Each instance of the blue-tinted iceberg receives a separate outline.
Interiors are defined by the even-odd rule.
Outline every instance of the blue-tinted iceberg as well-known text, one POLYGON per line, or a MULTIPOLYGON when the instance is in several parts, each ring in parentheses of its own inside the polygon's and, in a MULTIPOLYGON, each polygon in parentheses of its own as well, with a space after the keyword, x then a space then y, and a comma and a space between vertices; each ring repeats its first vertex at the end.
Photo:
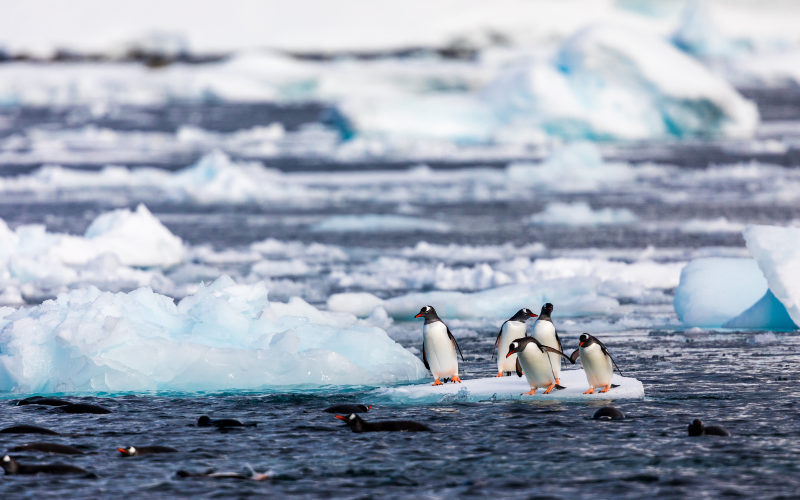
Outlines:
POLYGON ((770 290, 785 308, 789 315, 796 325, 800 325, 800 228, 786 228, 782 227, 753 225, 748 227, 743 234, 749 251, 755 259, 767 282, 770 290))
POLYGON ((240 389, 307 388, 335 385, 373 385, 415 381, 427 376, 422 361, 388 337, 382 329, 360 325, 353 315, 320 311, 296 297, 287 303, 269 303, 265 284, 237 285, 226 275, 175 304, 172 299, 144 288, 127 293, 102 292, 95 288, 72 290, 31 309, 0 308, 0 391, 48 393, 66 391, 89 392, 121 392, 158 390, 207 391, 240 389))

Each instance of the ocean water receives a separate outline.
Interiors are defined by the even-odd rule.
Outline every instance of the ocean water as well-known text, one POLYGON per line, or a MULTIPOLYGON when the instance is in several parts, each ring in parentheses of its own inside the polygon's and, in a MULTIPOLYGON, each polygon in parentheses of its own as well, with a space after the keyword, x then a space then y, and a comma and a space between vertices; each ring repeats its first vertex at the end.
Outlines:
MULTIPOLYGON (((178 300, 224 272, 241 284, 266 280, 272 301, 297 296, 324 310, 332 293, 369 292, 385 300, 412 292, 449 291, 475 292, 503 285, 562 278, 618 303, 605 312, 575 310, 555 320, 568 352, 575 348, 578 335, 586 330, 606 341, 622 371, 644 382, 645 400, 615 402, 631 418, 615 423, 589 419, 600 403, 513 401, 397 405, 374 394, 375 387, 326 387, 216 393, 68 394, 64 397, 101 404, 115 411, 109 415, 63 415, 47 407, 11 405, 18 395, 3 394, 0 425, 35 424, 63 432, 63 437, 0 434, 2 449, 32 441, 53 441, 83 448, 88 454, 76 458, 17 453, 20 463, 68 462, 89 469, 93 477, 4 477, 0 484, 2 497, 100 497, 142 495, 150 497, 241 497, 269 495, 348 498, 501 496, 511 498, 698 498, 728 496, 787 498, 796 495, 798 471, 797 366, 800 344, 796 333, 778 333, 775 343, 750 331, 686 330, 673 311, 672 300, 683 263, 696 256, 747 256, 740 230, 748 223, 791 225, 800 220, 800 173, 796 172, 800 113, 795 90, 749 92, 762 109, 763 121, 752 140, 637 142, 578 146, 579 166, 549 150, 520 150, 462 145, 452 153, 411 149, 411 153, 345 155, 336 132, 319 123, 322 105, 172 104, 148 107, 125 106, 98 115, 83 107, 3 109, 0 133, 0 216, 12 230, 28 224, 45 224, 48 233, 83 234, 98 214, 143 203, 187 248, 181 265, 146 268, 133 280, 124 265, 108 268, 49 261, 27 275, 12 266, 2 285, 20 292, 9 305, 31 307, 61 292, 89 285, 117 292, 149 285, 178 300), (321 408, 340 401, 374 404, 366 420, 413 419, 433 427, 434 434, 354 434, 321 408), (176 478, 176 470, 249 472, 249 467, 274 476, 269 482, 176 478), (157 180, 128 179, 103 185, 100 171, 108 165, 160 168, 157 180), (209 159, 217 178, 183 185, 173 177, 214 151, 224 152, 209 159), (204 414, 256 422, 259 426, 225 432, 194 427, 195 418, 204 414), (729 428, 732 438, 688 438, 685 427, 694 417, 729 428), (126 446, 167 445, 182 450, 176 454, 122 459, 114 449, 126 446), (282 131, 257 130, 249 137, 239 133, 276 122, 282 131), (230 167, 255 161, 277 172, 230 167), (270 251, 256 245, 273 238, 270 251), (252 179, 269 179, 251 190, 252 179), (79 273, 64 279, 63 268, 79 273)), ((446 318, 465 355, 462 378, 493 376, 491 349, 503 318, 446 318)), ((406 348, 421 350, 421 324, 398 317, 379 326, 406 348)))

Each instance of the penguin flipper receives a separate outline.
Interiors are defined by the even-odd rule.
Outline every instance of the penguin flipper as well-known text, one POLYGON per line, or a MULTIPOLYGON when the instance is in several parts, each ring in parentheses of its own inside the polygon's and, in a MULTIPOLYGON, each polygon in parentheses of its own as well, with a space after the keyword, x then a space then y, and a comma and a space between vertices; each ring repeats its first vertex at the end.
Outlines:
POLYGON ((574 364, 575 364, 577 359, 578 359, 580 352, 579 354, 579 349, 576 349, 570 356, 569 358, 573 365, 574 364))
POLYGON ((617 370, 620 375, 620 376, 624 376, 611 355, 609 351, 605 345, 598 341, 601 347, 602 352, 611 359, 612 362, 614 366, 617 370))
POLYGON ((563 352, 563 348, 562 343, 558 335, 557 331, 558 330, 554 328, 555 333, 555 337, 558 345, 558 349, 563 352))
POLYGON ((423 363, 426 369, 430 370, 429 364, 426 358, 425 348, 425 344, 423 340, 423 351, 422 349, 423 357, 423 363))
POLYGON ((452 341, 458 352, 461 356, 462 361, 464 361, 463 354, 455 338, 446 325, 445 324, 447 331, 448 335, 451 341, 452 341))
POLYGON ((523 372, 519 359, 519 357, 517 357, 516 362, 515 368, 517 376, 522 378, 523 372))
POLYGON ((502 329, 506 322, 504 322, 497 337, 496 341, 494 345, 492 356, 492 360, 494 360, 494 357, 497 349, 501 340, 502 333, 502 329))
POLYGON ((569 357, 559 350, 552 348, 548 346, 541 346, 547 351, 552 352, 560 355, 569 360, 574 364, 575 362, 569 357))

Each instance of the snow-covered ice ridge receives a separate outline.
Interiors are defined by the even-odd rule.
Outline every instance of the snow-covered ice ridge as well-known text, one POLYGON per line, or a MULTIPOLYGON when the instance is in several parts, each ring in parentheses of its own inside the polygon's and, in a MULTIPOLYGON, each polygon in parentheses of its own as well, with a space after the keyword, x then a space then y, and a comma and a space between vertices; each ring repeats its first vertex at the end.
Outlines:
POLYGON ((94 287, 70 291, 31 309, 0 308, 0 390, 27 393, 74 392, 136 392, 158 390, 189 391, 213 391, 239 389, 310 389, 328 386, 376 385, 415 381, 427 377, 421 360, 388 337, 382 329, 367 325, 350 315, 320 311, 296 297, 287 303, 269 302, 265 284, 237 285, 225 275, 177 304, 145 287, 129 293, 102 292, 94 287))
POLYGON ((783 330, 796 330, 800 324, 800 228, 752 225, 745 228, 744 237, 752 258, 704 258, 691 261, 682 271, 680 282, 675 294, 674 307, 681 320, 688 326, 783 330))
POLYGON ((446 402, 475 402, 501 400, 524 400, 528 401, 545 400, 589 401, 596 400, 641 399, 645 396, 642 382, 634 378, 614 375, 613 383, 620 386, 606 393, 582 394, 589 388, 584 369, 562 370, 560 377, 561 383, 566 389, 553 391, 549 394, 544 394, 544 389, 539 389, 535 395, 521 395, 531 390, 525 378, 516 376, 475 379, 465 379, 461 384, 451 383, 433 387, 430 383, 381 388, 373 392, 376 398, 385 399, 393 403, 410 404, 446 402))

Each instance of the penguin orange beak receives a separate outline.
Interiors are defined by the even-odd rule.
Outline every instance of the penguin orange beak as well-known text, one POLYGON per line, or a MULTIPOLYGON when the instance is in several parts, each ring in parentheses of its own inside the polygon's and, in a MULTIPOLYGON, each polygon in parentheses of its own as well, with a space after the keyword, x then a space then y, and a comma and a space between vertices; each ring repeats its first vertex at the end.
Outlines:
POLYGON ((581 342, 580 344, 579 342, 579 347, 584 347, 582 346, 586 343, 585 342, 581 342))
POLYGON ((346 421, 347 419, 348 418, 341 415, 336 415, 335 418, 346 421))
POLYGON ((370 405, 369 404, 368 409, 371 409, 373 406, 374 405, 370 405))
POLYGON ((127 454, 127 450, 122 448, 117 448, 118 451, 124 454, 127 454))
POLYGON ((420 313, 418 314, 413 318, 418 318, 423 316, 423 313, 420 313))
POLYGON ((514 350, 510 350, 512 351, 509 351, 506 357, 507 358, 511 356, 511 355, 516 353, 516 351, 514 350))
POLYGON ((534 313, 532 313, 531 312, 530 317, 538 317, 538 315, 534 313))

